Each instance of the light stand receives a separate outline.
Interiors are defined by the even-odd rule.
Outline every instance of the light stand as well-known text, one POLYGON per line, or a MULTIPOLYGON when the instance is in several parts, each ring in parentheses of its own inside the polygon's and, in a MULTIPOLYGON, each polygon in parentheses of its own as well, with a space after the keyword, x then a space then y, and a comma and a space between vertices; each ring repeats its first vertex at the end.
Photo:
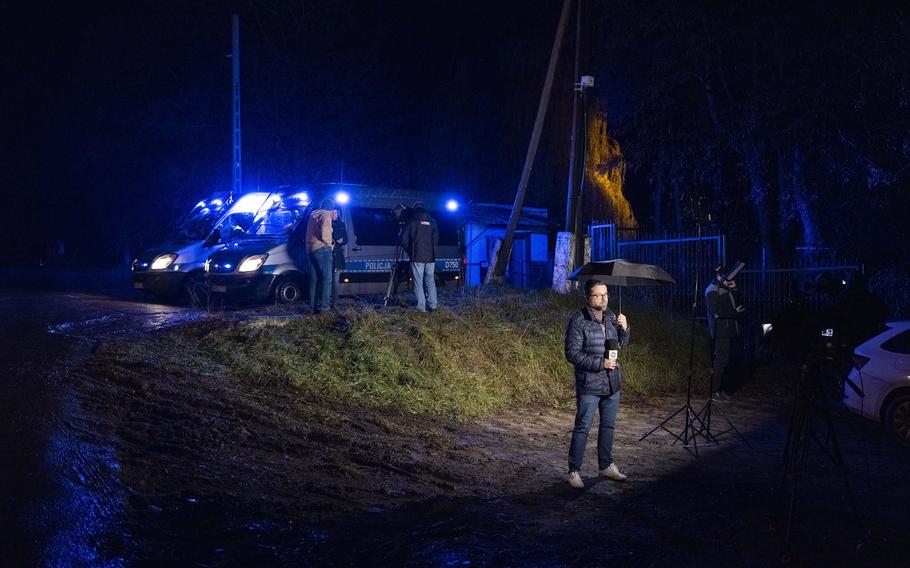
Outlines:
MULTIPOLYGON (((674 437, 673 445, 679 442, 688 450, 698 457, 697 435, 702 435, 709 441, 715 442, 698 411, 692 407, 692 392, 696 323, 696 313, 700 288, 699 272, 696 271, 691 312, 690 344, 689 349, 689 364, 687 380, 687 392, 686 403, 638 440, 642 441, 659 429, 666 431, 674 437), (685 412, 685 419, 681 433, 675 433, 667 427, 668 423, 678 415, 685 412)), ((701 225, 697 224, 698 237, 701 238, 701 225)), ((710 418, 710 412, 706 416, 710 418)))

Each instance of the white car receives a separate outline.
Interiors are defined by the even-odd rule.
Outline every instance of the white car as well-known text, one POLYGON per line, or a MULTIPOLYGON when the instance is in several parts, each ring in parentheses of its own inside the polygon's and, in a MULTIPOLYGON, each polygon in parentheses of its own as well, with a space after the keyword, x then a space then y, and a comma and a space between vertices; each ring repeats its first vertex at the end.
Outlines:
POLYGON ((873 420, 883 422, 886 428, 903 444, 910 445, 910 320, 887 323, 884 331, 858 346, 853 355, 854 366, 847 377, 866 395, 862 398, 848 382, 844 386, 844 403, 848 409, 873 420))

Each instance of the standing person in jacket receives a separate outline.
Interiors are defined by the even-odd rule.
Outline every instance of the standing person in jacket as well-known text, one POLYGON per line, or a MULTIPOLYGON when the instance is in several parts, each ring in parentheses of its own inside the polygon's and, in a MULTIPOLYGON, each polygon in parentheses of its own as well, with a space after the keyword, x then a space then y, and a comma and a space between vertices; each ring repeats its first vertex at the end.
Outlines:
POLYGON ((402 248, 409 253, 411 269, 414 281, 414 290, 417 301, 417 310, 422 311, 428 310, 432 313, 437 307, 437 294, 434 276, 436 256, 435 250, 438 245, 439 234, 437 223, 426 211, 423 202, 415 202, 413 208, 411 219, 402 233, 402 248))
POLYGON ((609 297, 606 284, 600 280, 590 279, 584 283, 586 306, 572 316, 567 323, 564 347, 566 359, 574 366, 577 410, 569 451, 568 467, 569 471, 568 482, 574 488, 584 488, 580 473, 588 436, 596 414, 600 413, 597 450, 599 475, 621 482, 627 478, 617 467, 613 460, 612 451, 616 418, 618 411, 622 378, 617 356, 619 350, 628 345, 630 338, 629 325, 624 314, 615 315, 607 306, 609 297))
POLYGON ((332 200, 327 198, 322 200, 318 209, 311 212, 307 226, 305 240, 309 261, 309 301, 314 313, 322 313, 330 311, 332 280, 333 249, 332 228, 332 223, 338 217, 338 213, 332 200))
POLYGON ((723 280, 727 270, 722 266, 718 266, 715 270, 715 278, 707 287, 705 291, 705 301, 709 334, 713 342, 713 365, 711 383, 711 396, 713 402, 722 402, 730 399, 724 388, 724 376, 730 364, 732 342, 739 336, 740 332, 738 319, 744 310, 743 306, 737 304, 733 293, 736 288, 735 280, 723 280))
POLYGON ((345 223, 337 210, 336 218, 332 223, 332 239, 334 243, 333 254, 333 273, 331 293, 331 308, 334 309, 337 302, 339 282, 341 273, 346 267, 346 260, 344 254, 344 246, 347 242, 348 238, 345 223))

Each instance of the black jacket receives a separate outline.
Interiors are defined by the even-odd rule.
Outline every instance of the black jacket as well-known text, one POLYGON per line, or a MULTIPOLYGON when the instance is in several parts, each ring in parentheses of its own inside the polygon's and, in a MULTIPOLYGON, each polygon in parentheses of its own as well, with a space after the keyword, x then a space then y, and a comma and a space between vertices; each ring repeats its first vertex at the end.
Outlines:
POLYGON ((565 334, 565 357, 574 367, 574 374, 577 393, 599 395, 612 395, 621 389, 622 378, 620 362, 613 370, 603 369, 608 339, 617 339, 620 350, 630 343, 630 333, 626 329, 617 327, 615 314, 607 308, 603 313, 604 326, 594 317, 586 306, 569 319, 565 334))
POLYGON ((333 248, 333 270, 340 270, 346 268, 346 260, 344 254, 344 249, 343 245, 347 244, 348 238, 345 222, 339 219, 332 222, 332 239, 335 244, 333 248))
POLYGON ((705 302, 707 314, 707 322, 711 339, 739 336, 739 321, 740 313, 736 311, 735 299, 732 292, 714 280, 705 290, 705 302))
POLYGON ((425 263, 434 262, 436 258, 435 249, 438 244, 439 234, 436 221, 423 210, 417 209, 414 213, 411 221, 407 224, 402 233, 402 247, 407 251, 412 262, 425 263))

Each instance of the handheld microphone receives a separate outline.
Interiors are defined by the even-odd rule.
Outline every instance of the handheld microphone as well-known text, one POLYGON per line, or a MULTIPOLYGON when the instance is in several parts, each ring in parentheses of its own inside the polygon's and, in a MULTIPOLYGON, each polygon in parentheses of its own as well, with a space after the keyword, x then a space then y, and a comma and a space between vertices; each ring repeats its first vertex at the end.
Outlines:
POLYGON ((616 360, 618 357, 619 344, 617 339, 612 338, 607 341, 608 359, 612 360, 616 360))

